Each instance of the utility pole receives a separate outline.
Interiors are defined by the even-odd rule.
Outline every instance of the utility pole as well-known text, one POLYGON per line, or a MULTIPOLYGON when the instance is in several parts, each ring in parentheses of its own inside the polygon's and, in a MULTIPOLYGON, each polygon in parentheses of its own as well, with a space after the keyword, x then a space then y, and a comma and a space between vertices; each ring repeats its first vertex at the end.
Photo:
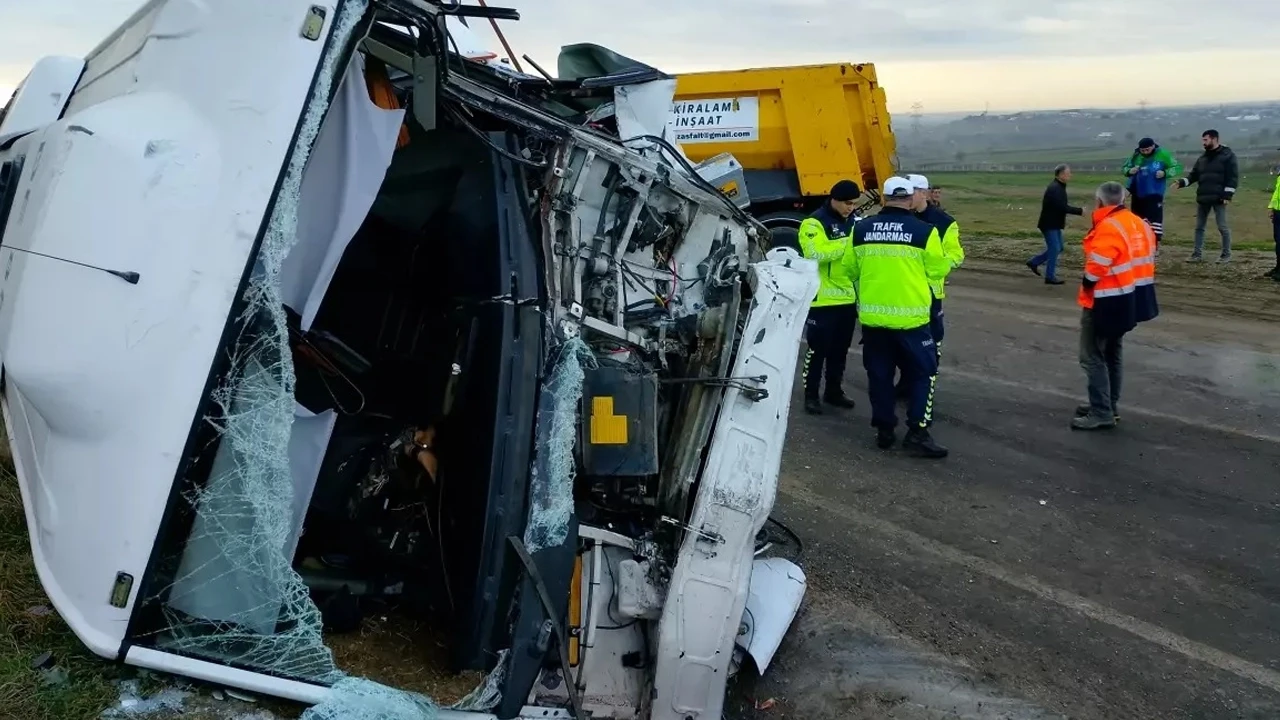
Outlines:
POLYGON ((914 135, 918 137, 921 133, 922 114, 923 112, 924 106, 922 102, 917 101, 911 105, 912 127, 914 135))

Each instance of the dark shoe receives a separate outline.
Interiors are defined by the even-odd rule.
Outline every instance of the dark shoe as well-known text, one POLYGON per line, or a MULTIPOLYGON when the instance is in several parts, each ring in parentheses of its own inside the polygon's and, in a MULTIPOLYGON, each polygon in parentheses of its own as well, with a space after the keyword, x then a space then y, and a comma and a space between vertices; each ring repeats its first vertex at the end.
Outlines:
MULTIPOLYGON (((1078 418, 1088 416, 1092 411, 1091 405, 1087 404, 1083 404, 1076 407, 1074 416, 1078 418)), ((1114 419, 1117 424, 1120 422, 1120 416, 1117 409, 1114 415, 1114 419)))
POLYGON ((907 434, 903 442, 904 448, 910 453, 915 456, 930 459, 941 459, 947 457, 948 453, 947 449, 937 444, 926 429, 918 428, 912 428, 907 434))
POLYGON ((1263 278, 1271 279, 1275 279, 1280 273, 1280 267, 1277 267, 1263 274, 1263 278))
POLYGON ((1050 285, 1061 285, 1065 284, 1065 281, 1055 278, 1045 278, 1045 284, 1050 285))
POLYGON ((1216 262, 1219 264, 1225 264, 1231 261, 1231 255, 1221 255, 1216 262))
POLYGON ((897 439, 894 430, 890 428, 878 428, 877 433, 876 444, 879 449, 886 450, 890 448, 895 444, 897 439))
POLYGON ((1103 418, 1098 418, 1092 414, 1073 418, 1071 425, 1072 429, 1086 431, 1093 431, 1113 429, 1116 425, 1114 419, 1110 420, 1103 418))
POLYGON ((856 407, 855 401, 846 396, 842 391, 835 393, 827 393, 823 399, 826 403, 838 408, 845 409, 852 409, 856 407))
POLYGON ((1203 262, 1203 258, 1201 254, 1197 253, 1194 253, 1189 257, 1187 262, 1192 263, 1199 263, 1203 262))
POLYGON ((1031 261, 1027 261, 1025 264, 1035 275, 1040 276, 1041 274, 1040 268, 1032 263, 1031 261))
POLYGON ((823 414, 823 407, 818 397, 805 397, 805 410, 808 414, 815 415, 823 414))

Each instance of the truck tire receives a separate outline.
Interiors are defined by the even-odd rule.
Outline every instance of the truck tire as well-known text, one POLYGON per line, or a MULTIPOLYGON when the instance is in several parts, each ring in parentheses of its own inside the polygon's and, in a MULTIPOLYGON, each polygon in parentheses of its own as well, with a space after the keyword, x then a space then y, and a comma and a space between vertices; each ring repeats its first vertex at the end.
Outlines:
POLYGON ((766 214, 757 218, 771 232, 771 242, 770 247, 789 247, 801 253, 798 237, 799 226, 808 215, 797 212, 783 211, 766 214))

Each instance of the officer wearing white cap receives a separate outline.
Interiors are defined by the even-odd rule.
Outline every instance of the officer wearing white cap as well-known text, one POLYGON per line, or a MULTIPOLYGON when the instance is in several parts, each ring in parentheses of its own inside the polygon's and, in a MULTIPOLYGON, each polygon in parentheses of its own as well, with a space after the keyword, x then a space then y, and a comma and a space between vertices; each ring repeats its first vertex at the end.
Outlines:
POLYGON ((932 293, 930 283, 944 280, 953 265, 943 253, 939 231, 914 213, 915 189, 910 181, 899 176, 887 179, 883 191, 883 210, 855 224, 850 249, 843 257, 846 274, 858 285, 859 315, 863 323, 863 358, 868 377, 868 392, 872 407, 872 424, 877 430, 877 446, 886 450, 897 441, 895 430, 897 422, 893 375, 899 366, 908 389, 908 430, 903 444, 909 451, 921 457, 943 458, 948 451, 933 441, 928 429, 932 417, 929 402, 930 379, 936 374, 937 357, 930 328, 932 293))
MULTIPOLYGON (((927 177, 919 174, 911 174, 906 177, 911 183, 915 192, 913 210, 919 218, 933 225, 939 232, 944 254, 951 263, 953 269, 959 267, 965 259, 965 254, 961 243, 958 225, 954 218, 930 201, 932 187, 927 177)), ((932 296, 930 330, 934 340, 939 362, 945 333, 943 301, 945 297, 945 280, 930 281, 932 296)), ((930 392, 930 405, 932 405, 933 393, 936 388, 936 375, 931 379, 930 392)), ((898 396, 905 396, 905 388, 900 386, 898 396)))

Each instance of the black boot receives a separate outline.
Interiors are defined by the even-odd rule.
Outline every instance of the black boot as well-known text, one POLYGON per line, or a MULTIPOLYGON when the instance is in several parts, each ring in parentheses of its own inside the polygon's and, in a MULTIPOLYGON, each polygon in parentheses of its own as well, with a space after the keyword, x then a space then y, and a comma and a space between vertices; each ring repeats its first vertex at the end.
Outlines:
POLYGON ((927 429, 917 427, 908 431, 903 443, 904 448, 917 457, 932 459, 941 459, 947 457, 948 453, 947 449, 937 444, 933 439, 927 429))
POLYGON ((1277 266, 1263 275, 1263 278, 1267 278, 1274 279, 1280 276, 1280 266, 1277 266))
POLYGON ((897 440, 895 432, 892 428, 882 428, 877 428, 877 433, 876 444, 879 449, 886 450, 892 447, 897 440))
POLYGON ((806 394, 805 399, 805 410, 808 414, 817 415, 823 414, 822 403, 817 395, 806 394))
POLYGON ((836 390, 826 392, 823 399, 826 403, 838 408, 845 409, 852 409, 856 407, 856 402, 844 394, 842 389, 837 388, 836 390))

